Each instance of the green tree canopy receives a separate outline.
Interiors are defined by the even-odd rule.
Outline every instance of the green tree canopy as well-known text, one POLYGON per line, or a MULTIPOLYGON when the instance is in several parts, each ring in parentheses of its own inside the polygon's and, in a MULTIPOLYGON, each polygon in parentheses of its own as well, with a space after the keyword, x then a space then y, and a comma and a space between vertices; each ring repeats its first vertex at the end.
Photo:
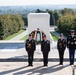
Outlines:
POLYGON ((17 32, 23 28, 24 24, 24 23, 21 16, 20 15, 16 15, 6 14, 4 15, 0 15, 0 40, 5 38, 10 35, 16 32, 17 32))
POLYGON ((59 18, 58 23, 58 28, 61 32, 66 33, 70 31, 71 29, 75 29, 76 31, 76 14, 72 15, 74 14, 67 14, 59 18))

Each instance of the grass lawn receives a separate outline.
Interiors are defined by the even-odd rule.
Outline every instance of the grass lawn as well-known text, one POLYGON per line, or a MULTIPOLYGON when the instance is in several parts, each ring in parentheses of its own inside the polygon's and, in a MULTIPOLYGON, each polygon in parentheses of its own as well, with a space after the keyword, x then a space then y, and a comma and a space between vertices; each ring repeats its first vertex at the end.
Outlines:
POLYGON ((21 30, 17 33, 15 33, 9 36, 5 39, 3 40, 9 40, 20 34, 26 30, 21 30))
POLYGON ((19 40, 26 40, 27 35, 22 38, 19 40))
POLYGON ((58 37, 54 35, 54 34, 50 32, 54 41, 57 41, 58 39, 58 37))

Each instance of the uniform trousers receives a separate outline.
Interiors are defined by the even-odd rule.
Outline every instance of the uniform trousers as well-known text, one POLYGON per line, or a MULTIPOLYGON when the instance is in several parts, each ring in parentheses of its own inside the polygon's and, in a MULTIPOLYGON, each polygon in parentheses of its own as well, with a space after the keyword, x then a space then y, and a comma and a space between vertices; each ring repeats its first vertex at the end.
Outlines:
POLYGON ((28 64, 31 65, 33 64, 33 61, 34 51, 27 51, 28 55, 28 64))
POLYGON ((48 62, 48 53, 50 52, 42 51, 43 55, 43 58, 44 66, 47 66, 48 62))
POLYGON ((74 62, 75 53, 75 49, 69 49, 69 52, 70 64, 73 64, 74 62))
POLYGON ((64 50, 59 49, 58 52, 59 52, 59 56, 60 64, 63 64, 64 52, 64 50))

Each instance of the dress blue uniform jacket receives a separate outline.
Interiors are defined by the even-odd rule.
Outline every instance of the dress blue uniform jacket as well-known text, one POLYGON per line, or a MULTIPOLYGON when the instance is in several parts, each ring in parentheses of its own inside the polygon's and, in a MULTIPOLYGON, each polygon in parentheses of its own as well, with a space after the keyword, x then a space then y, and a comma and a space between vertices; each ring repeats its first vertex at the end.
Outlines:
POLYGON ((45 52, 49 52, 50 50, 50 41, 49 40, 43 41, 45 40, 41 41, 41 51, 45 52))
POLYGON ((25 45, 26 51, 35 51, 36 49, 36 45, 35 40, 32 39, 32 40, 27 39, 25 45))
POLYGON ((60 40, 62 39, 58 39, 57 45, 57 49, 60 50, 65 50, 66 48, 66 40, 64 39, 60 40))
POLYGON ((67 39, 67 47, 70 49, 76 49, 76 35, 73 36, 73 38, 70 34, 67 39))

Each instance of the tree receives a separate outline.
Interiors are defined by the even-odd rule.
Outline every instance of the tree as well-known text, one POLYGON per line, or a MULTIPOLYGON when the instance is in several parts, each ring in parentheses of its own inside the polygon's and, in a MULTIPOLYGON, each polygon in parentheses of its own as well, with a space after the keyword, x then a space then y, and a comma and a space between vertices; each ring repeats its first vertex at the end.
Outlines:
POLYGON ((57 22, 61 16, 61 15, 56 9, 54 12, 54 18, 55 22, 54 20, 55 24, 56 26, 57 24, 57 22))
POLYGON ((41 11, 42 10, 38 9, 34 12, 36 13, 40 13, 41 11))
POLYGON ((74 14, 75 13, 72 9, 68 8, 63 8, 65 9, 61 10, 61 14, 63 15, 68 14, 74 14))
POLYGON ((46 9, 46 13, 47 11, 50 15, 50 25, 54 25, 55 21, 53 11, 52 11, 48 9, 46 9))
POLYGON ((7 14, 3 15, 0 15, 0 39, 4 39, 8 36, 12 34, 17 32, 23 28, 24 23, 21 16, 20 15, 16 15, 7 14))
POLYGON ((58 23, 58 28, 61 32, 66 33, 67 33, 72 29, 76 29, 76 14, 72 15, 74 14, 67 14, 59 18, 58 23))

